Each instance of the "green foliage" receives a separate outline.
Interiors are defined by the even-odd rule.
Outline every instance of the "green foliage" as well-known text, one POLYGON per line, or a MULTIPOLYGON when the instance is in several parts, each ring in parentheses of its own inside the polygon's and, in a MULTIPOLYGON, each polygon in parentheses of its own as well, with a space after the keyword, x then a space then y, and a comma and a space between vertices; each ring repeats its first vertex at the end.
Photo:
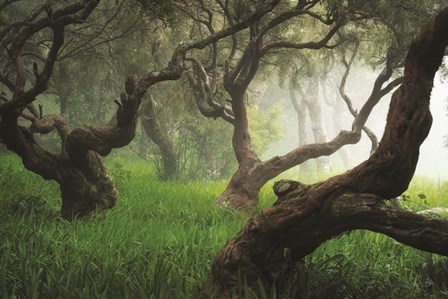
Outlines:
MULTIPOLYGON (((220 120, 216 120, 205 118, 199 114, 196 110, 191 111, 191 104, 195 110, 195 103, 184 103, 176 97, 178 104, 165 101, 163 107, 156 111, 157 119, 173 143, 177 160, 177 172, 174 178, 175 180, 185 182, 199 180, 217 180, 227 178, 236 167, 236 161, 231 143, 232 135, 232 130, 231 126, 220 120)), ((149 141, 147 147, 148 151, 148 155, 144 157, 148 167, 153 167, 160 178, 163 171, 162 156, 160 150, 154 142, 149 141)), ((170 99, 172 95, 168 92, 158 92, 157 95, 164 100, 170 99)), ((131 145, 132 148, 137 148, 140 140, 136 139, 131 145)))
MULTIPOLYGON (((3 298, 195 298, 195 292, 207 275, 215 254, 245 223, 246 218, 215 208, 212 200, 225 185, 221 183, 217 184, 194 183, 184 184, 157 182, 154 173, 145 165, 114 157, 107 161, 118 184, 121 198, 114 209, 103 215, 69 223, 59 218, 57 212, 59 192, 55 184, 49 183, 23 169, 19 160, 11 155, 1 155, 0 160, 0 262, 0 288, 3 298)), ((297 271, 290 276, 279 276, 282 280, 270 293, 262 291, 261 298, 446 298, 448 294, 448 262, 446 258, 412 249, 382 235, 361 231, 356 231, 326 243, 295 267, 297 271)), ((427 195, 428 207, 442 204, 448 188, 448 183, 419 178, 410 185, 409 196, 417 200, 420 194, 427 195)), ((275 199, 269 186, 261 191, 261 201, 265 207, 275 199)), ((247 288, 244 277, 241 277, 241 290, 235 294, 245 298, 255 298, 247 288)))
POLYGON ((176 128, 176 147, 179 159, 178 164, 178 171, 179 169, 178 179, 183 180, 196 180, 200 179, 213 180, 227 178, 236 167, 236 162, 231 144, 232 128, 220 120, 207 119, 200 116, 198 120, 192 120, 189 122, 180 122, 176 128))

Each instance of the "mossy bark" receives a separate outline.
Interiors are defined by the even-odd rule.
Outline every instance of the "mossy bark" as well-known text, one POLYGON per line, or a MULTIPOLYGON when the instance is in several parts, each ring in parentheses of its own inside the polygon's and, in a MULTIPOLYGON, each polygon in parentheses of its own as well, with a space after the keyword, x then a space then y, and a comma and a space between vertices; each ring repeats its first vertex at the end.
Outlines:
POLYGON ((95 161, 90 164, 90 169, 87 173, 73 166, 69 160, 65 159, 61 162, 59 170, 60 174, 60 178, 59 182, 60 186, 62 202, 61 211, 61 216, 66 219, 72 219, 75 217, 81 217, 89 215, 92 211, 101 212, 113 207, 118 199, 118 192, 115 187, 111 176, 96 153, 89 153, 95 161))

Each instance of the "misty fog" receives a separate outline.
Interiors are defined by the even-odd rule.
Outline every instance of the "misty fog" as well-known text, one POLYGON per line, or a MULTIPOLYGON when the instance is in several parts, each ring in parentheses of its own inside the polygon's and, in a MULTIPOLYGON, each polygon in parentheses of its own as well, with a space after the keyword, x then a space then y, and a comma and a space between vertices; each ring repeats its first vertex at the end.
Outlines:
MULTIPOLYGON (((436 76, 430 105, 433 118, 433 122, 431 130, 421 149, 416 175, 425 176, 435 179, 448 179, 448 149, 445 145, 445 138, 448 134, 448 112, 447 107, 448 85, 439 72, 436 76)), ((279 83, 276 79, 271 78, 271 83, 263 98, 262 103, 268 103, 272 104, 279 100, 283 106, 283 111, 278 124, 282 127, 283 134, 281 139, 272 144, 265 155, 269 157, 275 155, 282 155, 298 146, 298 134, 297 115, 291 102, 288 91, 286 86, 278 87, 279 83)), ((365 66, 359 65, 350 74, 347 84, 346 93, 353 99, 356 110, 360 108, 369 95, 375 79, 378 73, 365 66)), ((382 98, 371 114, 367 122, 367 127, 373 131, 380 142, 386 123, 386 119, 392 94, 392 92, 382 98)), ((336 98, 343 107, 344 113, 338 117, 342 118, 343 130, 350 130, 353 118, 348 111, 337 89, 341 75, 340 69, 335 76, 327 83, 327 96, 336 98)), ((357 165, 368 158, 371 144, 364 132, 359 143, 352 145, 347 145, 342 148, 349 152, 351 166, 357 165)), ((334 113, 332 108, 327 105, 323 99, 324 95, 321 91, 320 98, 328 140, 334 138, 339 131, 335 130, 332 119, 334 113)), ((332 171, 340 172, 349 169, 343 166, 338 151, 331 156, 332 171)), ((311 143, 314 142, 311 132, 307 132, 311 143)))
POLYGON ((0 298, 147 298, 170 299, 248 298, 259 299, 324 298, 448 298, 448 58, 448 20, 447 0, 368 1, 364 0, 75 0, 5 0, 0 3, 0 279, 0 298), (396 88, 393 109, 388 113, 391 97, 396 88))

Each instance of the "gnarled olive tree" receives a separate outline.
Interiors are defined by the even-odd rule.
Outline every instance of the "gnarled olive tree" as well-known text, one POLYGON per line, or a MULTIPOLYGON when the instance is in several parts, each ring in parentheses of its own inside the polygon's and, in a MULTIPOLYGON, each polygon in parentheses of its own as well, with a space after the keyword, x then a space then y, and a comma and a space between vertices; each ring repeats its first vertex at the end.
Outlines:
MULTIPOLYGON (((191 61, 193 65, 187 76, 194 91, 198 108, 204 116, 223 119, 233 126, 232 144, 239 167, 232 176, 226 188, 216 200, 218 204, 242 210, 253 209, 258 203, 258 195, 261 188, 269 181, 285 171, 309 160, 333 154, 345 145, 357 143, 370 113, 381 97, 398 85, 399 81, 387 82, 394 71, 388 62, 384 71, 379 75, 372 92, 372 97, 368 99, 357 115, 350 131, 342 131, 332 139, 326 142, 317 129, 316 131, 319 136, 314 144, 306 144, 298 147, 285 154, 262 160, 252 146, 247 109, 247 90, 263 63, 280 51, 298 51, 305 50, 312 51, 327 48, 333 49, 343 42, 338 33, 349 24, 355 24, 371 17, 364 2, 350 4, 342 3, 339 7, 332 2, 314 0, 280 3, 271 13, 252 25, 247 32, 235 34, 230 41, 232 48, 223 43, 223 48, 228 50, 226 57, 219 50, 220 44, 214 44, 210 49, 210 56, 202 61, 196 57, 187 57, 186 60, 191 61), (311 34, 305 30, 297 36, 292 35, 293 29, 300 30, 292 25, 306 21, 313 24, 311 34), (222 88, 231 99, 224 101, 219 99, 218 95, 222 94, 222 88), (287 34, 283 34, 286 27, 287 34)), ((206 18, 196 17, 210 32, 214 32, 213 11, 202 6, 206 18)), ((233 23, 234 11, 219 1, 223 16, 228 23, 233 23)), ((315 97, 317 90, 316 80, 311 79, 309 95, 315 97)), ((314 98, 308 98, 309 109, 318 110, 313 104, 314 98)), ((250 11, 252 3, 243 7, 250 11)), ((299 80, 305 77, 303 73, 299 80)), ((239 12, 244 14, 245 10, 239 12)))
MULTIPOLYGON (((38 6, 26 17, 3 27, 0 33, 1 42, 5 49, 2 53, 2 61, 0 73, 0 82, 10 91, 0 97, 0 140, 11 151, 18 155, 26 168, 47 180, 55 180, 60 186, 62 201, 61 215, 65 218, 70 219, 76 216, 86 215, 96 210, 102 211, 114 206, 118 195, 111 178, 100 157, 109 154, 112 149, 126 146, 133 138, 135 133, 138 111, 143 98, 149 87, 162 81, 179 79, 183 71, 182 63, 186 52, 194 48, 201 49, 223 38, 246 28, 271 11, 278 1, 267 1, 255 11, 239 21, 199 40, 195 40, 177 47, 166 68, 149 72, 138 81, 134 75, 127 78, 124 91, 120 96, 120 101, 115 101, 118 106, 115 120, 102 127, 86 126, 71 130, 62 116, 54 115, 43 116, 42 109, 36 109, 33 103, 40 94, 46 90, 61 48, 64 44, 65 27, 74 24, 84 23, 93 10, 98 6, 100 0, 84 0, 73 4, 64 6, 54 11, 48 4, 38 6), (43 61, 43 68, 40 72, 38 63, 30 63, 24 49, 28 44, 37 43, 46 30, 51 30, 51 46, 43 61), (61 139, 62 147, 60 153, 55 154, 44 149, 34 138, 35 133, 45 134, 56 129, 61 139), (19 117, 27 118, 31 123, 30 127, 18 123, 19 117), (28 68, 32 68, 33 78, 28 77, 28 68)), ((13 4, 15 1, 5 2, 1 9, 13 4)))
MULTIPOLYGON (((90 0, 66 6, 54 11, 47 5, 37 7, 27 19, 9 25, 2 33, 2 42, 6 49, 3 56, 11 62, 5 63, 0 77, 0 81, 9 89, 10 99, 4 96, 0 105, 0 133, 1 139, 8 149, 20 156, 26 168, 48 180, 54 180, 59 183, 62 197, 61 215, 65 218, 70 219, 75 216, 82 216, 96 210, 102 211, 114 206, 118 195, 111 178, 101 159, 113 149, 127 145, 134 137, 138 110, 143 96, 148 87, 160 81, 178 79, 182 71, 175 57, 167 68, 156 72, 150 72, 137 82, 135 76, 127 78, 125 91, 121 95, 120 101, 116 101, 118 107, 114 124, 101 127, 87 126, 70 131, 68 124, 60 115, 45 115, 34 107, 33 102, 48 86, 59 51, 64 44, 64 34, 66 26, 77 23, 83 23, 100 1, 90 0), (50 50, 44 62, 43 70, 39 72, 37 62, 33 63, 34 78, 29 78, 27 71, 29 64, 24 57, 24 47, 36 35, 48 29, 52 30, 52 41, 50 50), (46 134, 56 129, 61 139, 62 147, 60 153, 54 154, 41 147, 34 137, 35 133, 46 134), (27 127, 18 123, 19 116, 30 120, 31 125, 27 127)), ((178 56, 177 51, 174 57, 178 56)))
POLYGON ((278 197, 276 204, 248 222, 237 236, 220 251, 213 263, 211 271, 201 291, 204 298, 214 293, 214 298, 229 298, 238 287, 239 276, 245 277, 248 286, 256 293, 259 281, 263 282, 268 289, 275 283, 277 274, 312 252, 323 243, 329 239, 345 232, 357 229, 365 229, 387 235, 400 242, 421 250, 448 256, 448 221, 430 219, 418 214, 386 205, 385 200, 398 196, 406 190, 413 176, 418 159, 420 146, 430 131, 432 120, 429 105, 434 76, 442 61, 448 42, 448 6, 429 22, 411 45, 406 59, 403 83, 393 94, 384 135, 375 153, 367 160, 346 173, 312 185, 305 185, 295 181, 279 181, 274 186, 274 191, 278 197), (285 250, 291 253, 285 256, 285 250))
POLYGON ((2 73, 1 82, 10 89, 11 99, 4 97, 0 107, 0 134, 2 141, 8 149, 19 155, 27 169, 41 175, 44 179, 57 181, 60 185, 62 200, 61 216, 70 219, 75 216, 82 216, 96 210, 102 211, 114 206, 118 195, 111 178, 101 159, 113 149, 127 145, 134 136, 138 110, 143 96, 148 87, 160 81, 176 79, 180 76, 182 70, 177 64, 173 63, 163 70, 149 73, 138 82, 132 75, 126 80, 126 91, 122 93, 116 114, 116 124, 101 127, 87 126, 70 131, 68 124, 60 115, 42 115, 42 109, 39 113, 32 103, 37 96, 46 89, 61 47, 64 43, 64 28, 70 24, 84 22, 99 1, 89 0, 70 5, 53 12, 49 6, 43 6, 39 12, 47 11, 44 17, 37 12, 33 19, 26 22, 12 24, 2 36, 2 41, 7 47, 7 53, 12 63, 9 74, 5 68, 2 73), (53 32, 52 45, 44 64, 43 70, 39 72, 37 63, 33 63, 34 80, 29 79, 26 71, 27 65, 23 58, 23 50, 28 40, 34 35, 49 27, 53 32), (47 151, 37 143, 33 136, 35 133, 46 134, 56 129, 61 139, 62 148, 58 155, 47 151), (18 119, 21 115, 31 121, 31 125, 27 127, 18 124, 18 119))
MULTIPOLYGON (((242 38, 236 35, 232 36, 231 48, 224 62, 218 64, 218 44, 211 48, 211 62, 204 66, 197 58, 186 58, 192 61, 194 66, 188 75, 195 95, 198 107, 202 114, 208 117, 221 118, 230 123, 233 127, 232 145, 239 165, 226 188, 216 201, 220 204, 238 209, 250 209, 258 204, 258 193, 264 184, 281 173, 309 159, 332 154, 344 144, 355 143, 359 140, 357 131, 343 133, 330 142, 309 146, 300 147, 282 156, 277 156, 265 161, 261 160, 253 148, 250 136, 247 110, 246 93, 260 66, 261 61, 267 58, 271 53, 284 49, 320 49, 331 46, 333 38, 346 21, 335 17, 336 13, 332 14, 327 11, 316 8, 318 4, 327 5, 321 1, 299 1, 295 3, 280 3, 272 13, 250 26, 248 32, 242 38), (273 32, 288 22, 296 21, 301 18, 310 18, 324 28, 322 34, 307 41, 294 41, 283 38, 277 38, 273 32), (230 98, 229 103, 218 103, 215 98, 221 84, 230 98), (225 74, 219 75, 218 65, 223 64, 225 74)), ((222 10, 227 22, 232 24, 234 17, 234 12, 220 1, 222 10)), ((211 11, 208 19, 202 21, 211 33, 214 30, 211 11)), ((248 11, 252 10, 251 3, 243 7, 248 11)), ((245 13, 244 9, 238 13, 245 13)))

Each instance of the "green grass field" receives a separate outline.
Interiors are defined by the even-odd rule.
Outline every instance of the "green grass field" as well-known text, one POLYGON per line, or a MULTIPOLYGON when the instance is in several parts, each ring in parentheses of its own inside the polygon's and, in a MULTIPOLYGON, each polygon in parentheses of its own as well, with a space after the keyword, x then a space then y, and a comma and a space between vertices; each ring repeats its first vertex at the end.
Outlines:
MULTIPOLYGON (((10 155, 0 154, 0 293, 3 298, 194 298, 196 290, 204 280, 216 252, 235 235, 246 221, 245 217, 215 207, 212 200, 225 188, 225 183, 159 183, 148 164, 126 162, 118 157, 109 159, 108 164, 120 192, 120 200, 114 209, 102 215, 69 223, 58 217, 60 203, 58 185, 53 182, 48 182, 25 170, 18 159, 10 155)), ((266 294, 263 298, 448 298, 448 259, 409 248, 381 235, 363 231, 357 231, 327 242, 297 267, 297 273, 287 281, 279 296, 266 294)), ((413 209, 419 210, 435 206, 447 206, 448 183, 431 181, 425 178, 416 178, 407 192, 406 203, 413 209)), ((269 206, 275 199, 271 190, 272 184, 268 184, 261 192, 261 206, 269 206)), ((242 297, 253 298, 245 292, 242 281, 242 297)))

